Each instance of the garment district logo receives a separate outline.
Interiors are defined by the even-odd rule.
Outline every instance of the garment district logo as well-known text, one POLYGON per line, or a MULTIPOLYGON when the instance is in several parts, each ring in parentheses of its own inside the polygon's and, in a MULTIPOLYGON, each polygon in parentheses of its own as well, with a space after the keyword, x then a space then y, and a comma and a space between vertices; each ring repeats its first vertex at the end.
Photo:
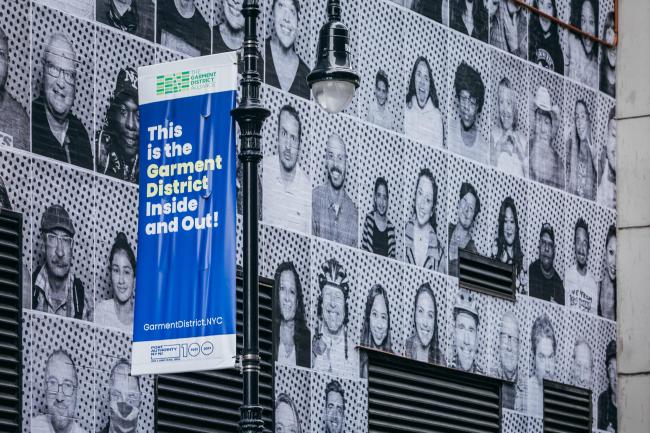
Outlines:
POLYGON ((216 72, 210 71, 192 70, 194 71, 183 71, 176 73, 160 75, 156 76, 156 95, 167 95, 208 88, 214 85, 216 81, 216 72))

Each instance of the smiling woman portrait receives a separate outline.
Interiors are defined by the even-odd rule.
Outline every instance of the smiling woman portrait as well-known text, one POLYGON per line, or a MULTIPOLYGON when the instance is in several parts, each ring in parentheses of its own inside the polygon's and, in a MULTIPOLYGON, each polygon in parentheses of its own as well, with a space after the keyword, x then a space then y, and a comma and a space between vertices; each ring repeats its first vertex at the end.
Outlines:
MULTIPOLYGON (((361 338, 361 346, 381 350, 385 352, 392 353, 391 340, 390 331, 391 331, 389 302, 386 290, 379 284, 375 284, 370 290, 367 296, 361 338)), ((360 376, 367 379, 368 358, 367 353, 361 349, 360 354, 360 376)))
POLYGON ((100 301, 95 310, 95 322, 100 325, 114 327, 126 333, 132 333, 134 304, 134 294, 136 271, 136 257, 124 233, 118 232, 109 254, 108 267, 110 286, 113 298, 100 301))
POLYGON ((444 143, 444 134, 442 116, 439 107, 439 101, 429 61, 423 56, 419 56, 413 65, 407 91, 404 118, 404 128, 406 136, 411 139, 435 146, 443 147, 444 143))
POLYGON ((310 93, 306 78, 310 71, 309 67, 305 63, 296 52, 295 45, 299 30, 301 9, 299 0, 274 0, 272 8, 272 23, 271 36, 265 41, 266 83, 306 99, 310 98, 310 93))
POLYGON ((420 285, 416 292, 414 299, 413 326, 413 330, 411 336, 406 339, 406 357, 424 362, 434 363, 440 365, 446 365, 445 357, 439 346, 438 323, 438 313, 436 299, 431 285, 427 282, 420 285))

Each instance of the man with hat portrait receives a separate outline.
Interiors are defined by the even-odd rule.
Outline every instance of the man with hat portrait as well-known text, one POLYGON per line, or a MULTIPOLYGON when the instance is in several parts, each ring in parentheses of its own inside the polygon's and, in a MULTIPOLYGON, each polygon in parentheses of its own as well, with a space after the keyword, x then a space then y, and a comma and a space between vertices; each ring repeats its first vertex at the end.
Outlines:
POLYGON ((565 304, 565 291, 563 281, 554 267, 554 261, 556 253, 556 246, 554 230, 552 226, 548 223, 543 223, 540 231, 538 245, 538 259, 531 263, 529 270, 529 295, 541 299, 563 305, 565 304))
POLYGON ((465 289, 460 289, 457 298, 453 311, 454 321, 453 340, 454 354, 451 367, 460 369, 467 372, 478 374, 485 374, 478 364, 477 359, 479 344, 478 325, 479 327, 479 316, 476 301, 476 295, 465 289))
POLYGON ((41 235, 45 262, 36 268, 33 274, 32 309, 77 319, 92 320, 93 305, 90 293, 86 293, 82 281, 75 277, 71 269, 73 256, 75 230, 69 215, 65 208, 57 203, 46 209, 41 220, 41 235))
POLYGON ((534 107, 533 125, 531 129, 530 148, 530 175, 531 179, 560 189, 564 188, 564 163, 554 146, 554 141, 560 126, 560 109, 558 105, 552 105, 551 96, 546 87, 540 86, 536 91, 533 103, 534 107))
POLYGON ((616 344, 615 340, 611 340, 606 349, 605 365, 608 382, 608 386, 606 390, 601 393, 598 399, 597 428, 603 430, 610 432, 617 432, 617 372, 616 349, 616 344))
POLYGON ((139 171, 139 116, 137 79, 137 71, 131 67, 127 67, 119 72, 103 126, 102 130, 97 133, 97 170, 101 173, 127 181, 137 183, 139 171))

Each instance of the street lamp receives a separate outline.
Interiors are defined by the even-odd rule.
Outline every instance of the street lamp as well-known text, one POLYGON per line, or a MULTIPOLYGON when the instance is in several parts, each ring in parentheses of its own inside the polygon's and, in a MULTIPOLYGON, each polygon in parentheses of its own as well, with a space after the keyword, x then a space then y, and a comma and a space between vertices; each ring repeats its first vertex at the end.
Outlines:
POLYGON ((328 21, 321 27, 317 49, 317 59, 315 69, 308 75, 307 80, 317 103, 326 111, 330 113, 338 113, 347 107, 350 103, 360 82, 359 76, 351 67, 351 56, 349 50, 349 30, 341 21, 341 9, 340 0, 329 0, 327 5, 328 21))
MULTIPOLYGON (((240 409, 239 427, 242 433, 259 433, 263 431, 262 409, 259 403, 259 381, 260 367, 259 344, 258 237, 258 192, 257 183, 259 162, 262 158, 261 147, 261 134, 263 123, 270 114, 269 110, 263 106, 260 96, 261 80, 258 67, 259 58, 256 22, 260 13, 259 0, 245 0, 241 11, 245 21, 245 34, 243 44, 243 69, 241 83, 241 98, 238 106, 230 113, 239 125, 241 145, 239 159, 243 166, 243 295, 244 346, 241 361, 243 380, 243 404, 240 409)), ((319 43, 319 59, 315 70, 307 77, 317 102, 328 112, 339 112, 349 104, 359 83, 359 77, 350 67, 348 48, 348 30, 340 21, 341 12, 339 0, 328 0, 329 21, 322 27, 319 43)))

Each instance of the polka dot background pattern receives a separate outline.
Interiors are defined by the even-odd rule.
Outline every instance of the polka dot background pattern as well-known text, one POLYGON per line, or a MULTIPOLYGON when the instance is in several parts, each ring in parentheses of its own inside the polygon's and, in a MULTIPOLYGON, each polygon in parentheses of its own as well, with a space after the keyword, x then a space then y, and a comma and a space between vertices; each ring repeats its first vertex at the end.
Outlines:
POLYGON ((297 409, 299 421, 302 431, 309 431, 310 421, 310 402, 311 380, 312 372, 308 369, 296 367, 281 366, 276 364, 275 369, 275 394, 276 400, 279 395, 283 394, 289 397, 297 409))
POLYGON ((403 84, 403 60, 400 56, 404 31, 404 11, 387 2, 363 2, 361 14, 369 19, 362 28, 361 38, 363 45, 359 54, 359 62, 364 65, 362 72, 361 86, 359 94, 359 117, 367 120, 369 107, 376 102, 375 92, 377 72, 382 71, 388 80, 388 92, 386 104, 386 108, 393 120, 392 125, 381 125, 396 131, 403 132, 403 113, 406 90, 403 84), (391 24, 387 29, 385 17, 390 17, 391 24))
POLYGON ((403 150, 404 142, 402 138, 377 127, 361 123, 359 127, 359 155, 366 155, 364 168, 359 177, 360 182, 358 199, 359 219, 359 232, 358 237, 360 246, 362 246, 364 226, 367 215, 374 211, 374 189, 376 180, 380 177, 384 178, 388 184, 388 204, 386 216, 395 228, 396 246, 395 252, 397 260, 402 256, 403 244, 403 225, 401 208, 404 186, 401 178, 404 167, 403 150))
POLYGON ((338 381, 343 390, 346 409, 344 415, 343 433, 354 433, 367 430, 367 411, 359 410, 352 409, 366 407, 368 398, 366 385, 364 381, 350 379, 324 374, 317 372, 313 372, 311 376, 311 432, 325 432, 325 415, 324 411, 326 403, 325 389, 330 381, 338 381))
MULTIPOLYGON (((588 268, 598 282, 602 277, 607 226, 616 222, 616 211, 525 178, 512 177, 444 150, 445 142, 438 149, 406 139, 403 133, 405 99, 413 63, 420 54, 429 58, 446 130, 452 120, 458 120, 453 78, 461 59, 478 69, 486 87, 486 102, 478 123, 486 141, 497 116, 497 84, 506 75, 516 88, 519 128, 526 144, 534 129, 534 97, 538 86, 545 86, 561 110, 559 130, 554 145, 564 163, 567 133, 573 128, 573 108, 577 97, 587 98, 593 117, 593 154, 599 173, 607 134, 607 117, 616 100, 463 35, 388 0, 365 2, 343 0, 343 21, 350 29, 353 64, 362 77, 361 86, 350 108, 335 117, 324 113, 313 101, 304 100, 274 88, 262 87, 263 101, 273 111, 264 128, 263 152, 266 157, 277 158, 277 116, 281 105, 292 104, 302 116, 303 136, 299 166, 310 174, 312 188, 327 181, 324 155, 328 136, 339 133, 347 145, 346 191, 359 210, 359 244, 356 249, 263 223, 260 228, 260 274, 271 279, 280 261, 293 260, 301 277, 308 322, 313 334, 320 324, 316 314, 318 269, 325 259, 335 257, 344 265, 350 284, 349 361, 343 370, 331 372, 278 366, 274 393, 287 392, 298 403, 304 431, 323 432, 324 387, 329 380, 339 379, 347 395, 345 432, 362 432, 367 430, 367 381, 359 380, 358 351, 368 290, 375 282, 386 286, 390 303, 392 349, 403 356, 406 340, 413 332, 413 297, 418 286, 427 280, 433 286, 439 311, 439 339, 448 363, 453 359, 453 311, 459 280, 403 263, 404 226, 410 216, 417 172, 424 166, 433 170, 439 189, 436 208, 439 238, 448 249, 448 223, 455 223, 460 183, 468 180, 478 189, 482 207, 473 232, 480 253, 489 256, 497 233, 498 209, 504 197, 511 195, 517 204, 526 267, 538 258, 539 231, 543 222, 550 222, 556 232, 555 268, 563 280, 566 267, 573 263, 573 228, 578 215, 589 222, 591 242, 588 268), (361 251, 362 222, 372 207, 374 180, 381 175, 388 179, 390 191, 389 217, 397 229, 398 256, 393 260, 361 251), (374 100, 374 79, 379 67, 390 77, 389 108, 396 118, 391 131, 366 123, 369 102, 374 100)), ((44 260, 39 229, 43 212, 49 204, 60 203, 68 210, 76 230, 72 269, 96 303, 111 297, 106 262, 117 231, 123 231, 136 252, 138 186, 10 148, 1 148, 0 173, 13 208, 23 212, 24 306, 31 307, 31 274, 44 260)), ((79 58, 77 90, 72 112, 82 120, 92 139, 102 125, 118 71, 125 66, 177 60, 186 56, 93 21, 95 1, 25 0, 0 0, 0 27, 8 34, 11 58, 7 89, 30 114, 32 99, 41 93, 43 47, 52 33, 61 32, 69 37, 79 58)), ((58 347, 68 351, 77 365, 80 383, 76 421, 90 433, 101 431, 108 419, 108 393, 110 369, 121 357, 129 358, 131 337, 119 331, 88 322, 27 310, 23 314, 24 376, 23 385, 23 432, 30 432, 33 417, 45 412, 44 367, 47 356, 58 347)), ((504 313, 512 311, 520 325, 519 388, 525 393, 526 380, 533 372, 530 333, 535 318, 548 313, 557 335, 556 379, 571 383, 572 351, 577 336, 585 336, 593 349, 592 391, 594 405, 608 383, 605 366, 606 345, 616 337, 616 323, 588 314, 580 313, 519 293, 515 302, 478 294, 481 321, 479 329, 481 367, 487 375, 496 376, 500 362, 499 332, 504 313)), ((302 8, 297 51, 311 69, 316 57, 317 32, 325 21, 325 0, 300 0, 302 8)), ((504 411, 504 432, 542 432, 542 420, 530 416, 525 405, 504 411)), ((153 403, 154 377, 143 376, 140 383, 143 394, 137 432, 155 432, 153 403)), ((198 0, 198 10, 215 25, 223 20, 223 0, 198 0)), ((263 0, 258 25, 261 40, 271 35, 271 0, 263 0)), ((237 218, 237 265, 242 266, 242 227, 240 214, 237 218)), ((613 0, 600 0, 600 32, 613 0)), ((568 20, 569 0, 561 0, 559 14, 568 20)))

